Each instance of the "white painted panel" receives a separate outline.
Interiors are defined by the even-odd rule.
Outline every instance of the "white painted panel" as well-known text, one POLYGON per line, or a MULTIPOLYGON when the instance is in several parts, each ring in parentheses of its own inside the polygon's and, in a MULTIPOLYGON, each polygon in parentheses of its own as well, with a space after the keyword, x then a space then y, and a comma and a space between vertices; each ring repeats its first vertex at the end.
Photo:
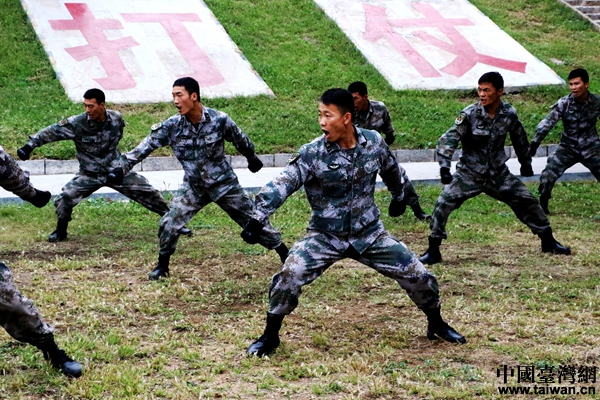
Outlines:
POLYGON ((563 80, 466 0, 398 0, 394 1, 376 0, 314 0, 330 18, 334 20, 365 56, 380 72, 395 89, 469 89, 475 87, 480 76, 485 72, 498 71, 504 78, 506 87, 520 87, 545 84, 564 84, 563 80))
POLYGON ((105 91, 108 101, 115 103, 170 101, 173 81, 181 76, 192 76, 200 82, 202 97, 229 97, 240 95, 274 94, 255 72, 202 0, 91 0, 70 2, 62 0, 21 0, 69 98, 78 102, 88 88, 97 87, 105 91))

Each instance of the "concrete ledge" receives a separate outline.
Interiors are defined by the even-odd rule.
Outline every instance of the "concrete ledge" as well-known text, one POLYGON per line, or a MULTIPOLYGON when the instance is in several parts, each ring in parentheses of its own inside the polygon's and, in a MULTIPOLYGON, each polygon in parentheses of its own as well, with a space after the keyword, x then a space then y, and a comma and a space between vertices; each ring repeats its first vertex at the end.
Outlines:
POLYGON ((422 150, 395 150, 396 157, 399 163, 408 162, 431 162, 435 161, 436 151, 433 149, 426 149, 422 150))
POLYGON ((32 160, 30 161, 17 161, 18 165, 23 169, 29 171, 30 175, 44 175, 45 173, 45 160, 32 160))
POLYGON ((181 163, 174 157, 150 157, 143 160, 139 165, 141 164, 141 171, 150 171, 173 170, 178 170, 182 169, 181 163))
POLYGON ((79 162, 76 160, 45 160, 45 175, 68 174, 77 173, 79 170, 79 162))
POLYGON ((247 168, 248 164, 246 158, 242 156, 232 156, 230 161, 232 168, 247 168))
MULTIPOLYGON (((31 175, 76 174, 79 170, 79 164, 77 160, 30 160, 17 162, 21 167, 29 171, 31 175)), ((134 171, 160 171, 181 170, 182 166, 175 157, 149 157, 134 167, 134 171)), ((433 162, 437 161, 437 154, 435 149, 406 150, 399 149, 393 151, 399 163, 418 162, 433 162)), ((263 163, 265 168, 277 167, 285 167, 293 154, 291 153, 278 153, 276 154, 269 154, 257 155, 263 163)), ((242 156, 237 155, 233 156, 228 156, 231 166, 236 169, 243 168, 247 168, 247 159, 242 156)), ((536 153, 536 157, 545 157, 552 154, 556 150, 557 144, 543 145, 539 147, 536 153)), ((509 158, 516 158, 516 154, 512 146, 506 146, 505 151, 509 158)), ((452 160, 457 161, 462 153, 462 149, 457 149, 454 154, 452 160)))

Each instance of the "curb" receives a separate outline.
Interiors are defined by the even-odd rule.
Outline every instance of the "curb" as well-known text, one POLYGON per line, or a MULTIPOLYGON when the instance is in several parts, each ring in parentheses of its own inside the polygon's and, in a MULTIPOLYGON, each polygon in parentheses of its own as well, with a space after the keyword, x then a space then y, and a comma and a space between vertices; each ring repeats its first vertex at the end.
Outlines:
MULTIPOLYGON (((17 161, 20 167, 28 171, 32 175, 76 174, 79 170, 79 164, 78 160, 60 160, 43 159, 39 160, 17 161)), ((134 167, 133 171, 158 171, 181 170, 181 165, 177 159, 172 157, 149 157, 134 167)), ((422 162, 437 162, 437 155, 435 149, 409 150, 400 150, 392 150, 399 163, 422 162)), ((270 154, 258 155, 266 168, 277 167, 285 167, 288 161, 291 157, 293 153, 278 153, 276 154, 270 154)), ((247 161, 244 156, 226 156, 233 169, 243 168, 247 168, 247 161)), ((554 152, 557 145, 542 145, 537 149, 536 157, 546 157, 554 152)), ((504 150, 509 158, 515 158, 517 157, 512 146, 507 146, 504 150)), ((457 161, 462 152, 459 148, 454 154, 452 161, 457 161)))

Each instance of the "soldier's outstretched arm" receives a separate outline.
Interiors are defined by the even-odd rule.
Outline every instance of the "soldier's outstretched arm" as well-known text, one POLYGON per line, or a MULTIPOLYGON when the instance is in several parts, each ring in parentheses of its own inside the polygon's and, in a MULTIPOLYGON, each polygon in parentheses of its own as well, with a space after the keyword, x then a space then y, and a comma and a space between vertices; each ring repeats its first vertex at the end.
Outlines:
POLYGON ((564 109, 566 102, 562 99, 556 103, 552 106, 551 110, 541 122, 537 125, 536 129, 536 133, 529 147, 530 149, 529 154, 533 156, 544 139, 547 135, 558 122, 562 117, 564 109))
POLYGON ((29 136, 29 141, 16 152, 21 160, 25 160, 29 159, 31 152, 36 148, 48 143, 65 140, 73 140, 75 137, 75 130, 71 123, 71 119, 64 119, 55 124, 54 124, 43 129, 33 135, 29 136))
POLYGON ((271 215, 283 204, 288 197, 301 188, 310 177, 311 169, 310 163, 303 159, 303 155, 302 148, 300 153, 296 153, 289 161, 285 169, 276 177, 262 188, 255 198, 255 206, 254 218, 263 224, 266 223, 271 215))
MULTIPOLYGON (((398 163, 396 158, 388 146, 379 145, 381 169, 379 173, 384 183, 392 195, 392 200, 399 202, 403 201, 404 197, 404 181, 402 177, 404 170, 402 166, 398 163)), ((378 140, 382 140, 380 136, 378 140)))
POLYGON ((469 123, 467 115, 463 110, 456 119, 452 127, 443 134, 438 141, 436 150, 438 157, 440 168, 446 168, 449 170, 451 166, 451 161, 454 153, 458 147, 460 141, 463 136, 469 129, 469 123))
POLYGON ((124 175, 127 175, 135 165, 150 155, 156 149, 169 145, 168 136, 168 126, 160 122, 153 125, 151 129, 151 133, 137 146, 132 150, 127 153, 122 155, 120 159, 124 175))

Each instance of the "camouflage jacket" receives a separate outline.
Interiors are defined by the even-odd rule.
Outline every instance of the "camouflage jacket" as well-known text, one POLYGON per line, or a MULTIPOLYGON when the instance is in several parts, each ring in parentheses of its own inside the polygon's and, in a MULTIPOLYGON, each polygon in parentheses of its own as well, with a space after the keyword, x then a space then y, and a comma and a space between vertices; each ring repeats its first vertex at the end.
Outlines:
POLYGON ((460 141, 462 145, 462 154, 457 165, 457 169, 467 173, 476 178, 486 179, 490 177, 499 176, 508 171, 506 164, 508 157, 504 149, 507 133, 509 134, 519 161, 523 165, 531 165, 531 157, 527 154, 529 145, 526 133, 514 107, 502 101, 494 118, 490 118, 482 105, 478 102, 463 109, 457 118, 453 126, 440 137, 437 146, 438 160, 440 167, 450 168, 452 157, 460 141))
POLYGON ((367 113, 361 115, 361 113, 355 112, 353 116, 353 123, 360 128, 374 130, 384 135, 394 134, 394 131, 389 112, 384 103, 370 100, 369 103, 369 109, 367 113))
POLYGON ((108 174, 111 170, 119 165, 120 152, 117 147, 123 135, 125 123, 120 113, 112 110, 106 110, 106 120, 100 123, 92 121, 85 113, 70 117, 43 129, 29 138, 28 144, 33 148, 39 147, 47 143, 65 140, 72 140, 75 145, 81 173, 102 174, 108 174))
POLYGON ((173 116, 164 122, 153 125, 151 133, 135 148, 126 154, 127 164, 126 169, 129 169, 145 158, 155 149, 166 146, 171 146, 175 156, 182 165, 184 172, 184 180, 197 190, 206 192, 214 202, 238 183, 238 180, 225 153, 225 141, 232 142, 238 151, 248 159, 255 157, 254 145, 227 114, 207 107, 203 107, 203 116, 197 128, 184 116, 178 115, 173 116))
POLYGON ((587 102, 583 103, 578 102, 571 94, 560 99, 557 103, 553 105, 551 111, 538 125, 536 129, 536 134, 532 142, 539 145, 550 131, 557 123, 559 119, 562 119, 564 129, 561 139, 561 144, 580 152, 586 158, 599 152, 600 150, 600 141, 596 126, 596 122, 600 115, 600 97, 590 93, 587 102))
POLYGON ((385 230, 379 218, 380 212, 374 201, 374 191, 378 171, 395 200, 402 200, 404 183, 401 177, 402 171, 389 147, 385 145, 381 136, 374 131, 356 128, 357 144, 352 154, 343 149, 336 143, 330 143, 322 136, 301 147, 298 153, 291 158, 286 168, 275 178, 261 189, 256 198, 255 218, 263 223, 281 206, 288 197, 304 185, 306 195, 312 210, 309 228, 341 237, 361 253, 385 230))

